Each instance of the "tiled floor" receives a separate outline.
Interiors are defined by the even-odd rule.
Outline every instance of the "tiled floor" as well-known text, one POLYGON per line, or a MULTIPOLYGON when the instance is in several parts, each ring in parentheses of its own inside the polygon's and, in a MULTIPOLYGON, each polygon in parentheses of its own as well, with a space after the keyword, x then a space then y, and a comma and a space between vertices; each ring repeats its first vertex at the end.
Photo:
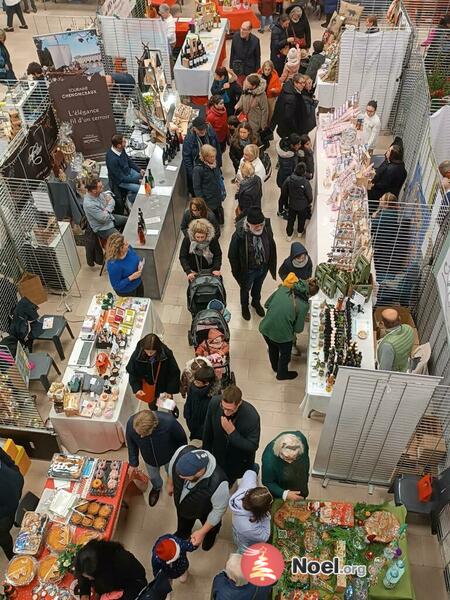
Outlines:
MULTIPOLYGON (((299 371, 299 378, 292 382, 277 382, 269 367, 265 345, 258 331, 259 318, 253 313, 251 322, 244 322, 240 316, 238 288, 232 277, 226 256, 229 240, 233 230, 233 214, 232 167, 227 155, 224 161, 224 172, 228 195, 225 205, 226 221, 220 241, 224 255, 223 274, 228 296, 228 306, 231 311, 231 360, 238 384, 243 390, 245 399, 253 403, 261 415, 262 431, 258 459, 267 443, 282 430, 299 428, 308 438, 313 463, 323 422, 319 418, 307 419, 300 415, 299 406, 304 394, 307 333, 298 336, 303 356, 293 359, 291 366, 299 371)), ((115 537, 136 554, 150 572, 149 559, 152 543, 159 535, 175 529, 175 513, 171 499, 164 493, 156 507, 150 510, 143 496, 130 498, 130 509, 121 515, 115 537)), ((410 557, 417 600, 443 600, 446 596, 438 544, 431 535, 427 524, 413 523, 408 530, 410 557)), ((192 357, 192 350, 187 343, 187 332, 191 319, 185 305, 186 278, 175 258, 163 300, 155 303, 165 326, 165 342, 173 349, 180 366, 192 357)), ((186 585, 175 584, 175 600, 189 594, 196 600, 208 599, 211 579, 224 566, 228 553, 232 550, 230 517, 227 513, 217 544, 207 555, 201 549, 192 555, 192 575, 186 585)), ((70 301, 72 312, 65 314, 77 334, 93 293, 109 290, 107 275, 99 276, 99 268, 89 268, 81 255, 83 265, 70 301)), ((320 480, 312 479, 310 486, 310 498, 379 502, 389 497, 385 490, 377 489, 372 496, 368 495, 366 487, 331 483, 327 488, 322 488, 320 480)), ((279 262, 288 255, 289 245, 285 240, 285 223, 275 215, 278 193, 274 176, 265 184, 263 206, 264 213, 271 218, 277 244, 279 262)), ((36 59, 30 31, 24 32, 17 29, 13 34, 8 34, 7 41, 17 75, 24 71, 28 62, 36 59)), ((58 22, 51 15, 86 14, 93 12, 93 7, 79 4, 47 4, 48 23, 58 22)), ((34 461, 26 480, 26 488, 40 494, 47 466, 44 462, 34 461)), ((56 296, 40 309, 50 312, 62 312, 64 307, 56 296)), ((39 408, 45 417, 48 413, 48 403, 37 386, 39 408)), ((267 297, 278 284, 268 277, 263 288, 263 298, 267 297)), ((269 33, 262 36, 262 57, 268 57, 269 33)), ((312 20, 313 39, 318 39, 322 32, 317 21, 312 20)), ((67 356, 70 352, 71 340, 65 335, 63 340, 67 356)), ((43 31, 43 12, 40 8, 38 30, 43 31)), ((388 140, 380 138, 380 151, 384 151, 388 140)), ((126 458, 126 449, 111 454, 126 458)), ((5 565, 3 554, 0 558, 0 573, 5 565)), ((275 165, 275 153, 271 148, 272 161, 275 165)), ((186 3, 184 13, 189 14, 186 3)))

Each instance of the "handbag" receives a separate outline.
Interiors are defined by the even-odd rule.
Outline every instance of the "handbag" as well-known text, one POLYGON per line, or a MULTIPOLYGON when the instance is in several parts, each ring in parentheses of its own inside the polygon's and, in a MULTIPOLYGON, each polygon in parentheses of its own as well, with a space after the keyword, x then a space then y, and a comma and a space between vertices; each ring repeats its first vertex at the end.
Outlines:
POLYGON ((149 476, 141 471, 137 469, 133 472, 132 481, 135 485, 138 490, 143 493, 147 490, 149 482, 149 476))
POLYGON ((254 97, 253 97, 248 108, 248 111, 246 112, 241 111, 238 115, 238 121, 241 122, 248 121, 248 115, 251 109, 255 106, 256 102, 256 98, 254 97))
POLYGON ((142 391, 144 392, 144 396, 139 399, 149 404, 155 403, 156 395, 156 386, 159 374, 161 363, 158 361, 158 365, 155 378, 153 384, 149 384, 144 378, 142 381, 142 391))
POLYGON ((422 477, 417 483, 419 501, 423 502, 429 502, 431 498, 432 494, 432 480, 431 475, 427 474, 422 477))
POLYGON ((292 25, 291 26, 292 37, 294 38, 293 46, 296 47, 302 48, 306 48, 306 40, 305 36, 299 37, 295 36, 295 31, 292 25))

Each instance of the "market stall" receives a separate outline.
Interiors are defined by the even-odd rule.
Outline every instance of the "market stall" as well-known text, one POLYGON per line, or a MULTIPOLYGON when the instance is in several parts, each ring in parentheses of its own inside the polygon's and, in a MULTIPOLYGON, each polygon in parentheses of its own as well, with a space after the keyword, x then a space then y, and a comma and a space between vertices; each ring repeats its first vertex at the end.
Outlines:
POLYGON ((14 594, 15 600, 32 600, 38 594, 40 598, 66 600, 73 598, 74 576, 69 570, 77 549, 92 539, 111 539, 118 521, 121 506, 128 480, 128 463, 119 460, 96 459, 70 455, 56 454, 53 458, 41 498, 35 512, 26 512, 14 547, 15 555, 6 569, 6 589, 14 594), (101 486, 97 484, 99 474, 102 474, 101 486))
POLYGON ((274 590, 274 596, 279 600, 323 600, 328 599, 379 600, 386 598, 393 600, 414 600, 405 530, 406 509, 389 503, 380 505, 314 501, 286 502, 275 500, 272 510, 272 542, 281 552, 286 562, 286 567, 274 590), (358 576, 326 574, 291 573, 291 561, 293 557, 305 557, 310 560, 326 561, 338 557, 341 566, 352 565, 359 569, 358 576), (401 575, 397 578, 392 577, 395 567, 401 575))
POLYGON ((260 23, 255 13, 248 3, 245 7, 242 3, 232 7, 230 3, 226 4, 218 0, 214 0, 216 7, 216 9, 220 17, 228 20, 229 26, 229 30, 232 32, 239 31, 241 24, 245 21, 250 21, 253 28, 259 27, 260 23))
POLYGON ((71 452, 81 450, 98 453, 119 449, 124 443, 124 432, 128 418, 137 411, 138 402, 128 385, 127 363, 139 340, 147 333, 163 334, 163 326, 150 299, 122 298, 99 294, 93 298, 69 360, 61 384, 53 383, 48 394, 53 403, 50 413, 50 420, 64 447, 71 452))

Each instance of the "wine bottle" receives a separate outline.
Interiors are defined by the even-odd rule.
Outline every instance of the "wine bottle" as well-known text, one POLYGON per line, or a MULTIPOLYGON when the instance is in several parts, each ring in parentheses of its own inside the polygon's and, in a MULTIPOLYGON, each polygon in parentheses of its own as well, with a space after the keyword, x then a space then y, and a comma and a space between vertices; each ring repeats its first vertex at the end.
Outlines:
POLYGON ((167 164, 167 155, 166 148, 164 145, 162 156, 162 162, 164 166, 167 164))
POLYGON ((153 177, 151 169, 149 168, 148 170, 147 177, 149 184, 152 190, 155 186, 154 177, 153 177))
POLYGON ((144 185, 145 193, 150 196, 152 187, 148 178, 147 173, 144 177, 144 185))
POLYGON ((142 210, 140 207, 138 210, 138 220, 137 231, 139 243, 144 246, 146 242, 145 231, 145 223, 143 215, 142 210))

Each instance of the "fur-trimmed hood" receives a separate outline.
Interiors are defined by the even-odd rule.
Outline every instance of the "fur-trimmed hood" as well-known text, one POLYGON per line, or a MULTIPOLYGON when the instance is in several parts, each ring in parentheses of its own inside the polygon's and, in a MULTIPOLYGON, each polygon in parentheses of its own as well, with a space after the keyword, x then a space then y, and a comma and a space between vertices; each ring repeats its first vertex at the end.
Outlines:
POLYGON ((252 90, 245 90, 245 93, 251 95, 256 96, 264 94, 266 89, 266 82, 261 76, 260 78, 260 82, 256 88, 252 90))
POLYGON ((202 223, 206 224, 208 232, 207 233, 207 237, 205 241, 209 243, 215 237, 215 233, 214 226, 206 219, 202 218, 200 219, 196 219, 190 222, 187 232, 189 240, 194 242, 193 235, 193 231, 195 224, 197 221, 201 221, 202 223))

